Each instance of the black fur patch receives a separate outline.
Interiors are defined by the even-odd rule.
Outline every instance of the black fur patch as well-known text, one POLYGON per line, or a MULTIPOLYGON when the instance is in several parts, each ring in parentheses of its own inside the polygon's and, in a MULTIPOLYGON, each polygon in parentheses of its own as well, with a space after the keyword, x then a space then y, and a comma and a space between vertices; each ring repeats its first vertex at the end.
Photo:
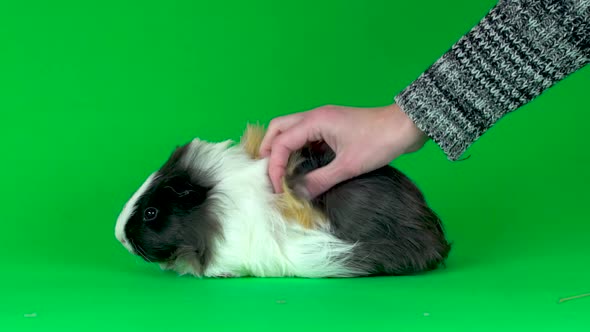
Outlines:
POLYGON ((208 196, 211 188, 206 185, 208 179, 202 178, 205 174, 197 175, 193 172, 182 167, 181 160, 188 150, 188 144, 176 149, 172 155, 158 172, 158 177, 136 203, 135 212, 128 221, 125 228, 126 235, 130 243, 143 259, 149 262, 172 262, 180 257, 189 261, 199 269, 201 273, 206 267, 212 257, 211 242, 220 232, 220 224, 211 211, 214 204, 208 196), (149 208, 157 209, 157 217, 152 220, 144 218, 144 211, 149 208))
MULTIPOLYGON (((371 275, 408 275, 435 269, 447 258, 451 246, 446 240, 440 219, 429 207, 419 189, 400 171, 389 165, 339 184, 314 200, 314 205, 324 211, 331 221, 334 236, 349 242, 359 242, 349 264, 364 271, 371 275)), ((304 160, 287 180, 291 188, 302 185, 303 176, 312 170, 327 164, 334 159, 334 152, 325 144, 305 147, 301 152, 304 160)))

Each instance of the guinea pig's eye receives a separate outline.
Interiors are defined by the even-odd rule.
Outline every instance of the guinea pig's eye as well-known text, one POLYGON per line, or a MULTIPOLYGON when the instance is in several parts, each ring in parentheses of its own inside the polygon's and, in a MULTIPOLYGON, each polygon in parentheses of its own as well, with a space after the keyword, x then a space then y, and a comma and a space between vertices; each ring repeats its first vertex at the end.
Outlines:
POLYGON ((144 220, 147 221, 151 221, 157 218, 158 211, 156 208, 152 207, 148 207, 144 212, 144 220))

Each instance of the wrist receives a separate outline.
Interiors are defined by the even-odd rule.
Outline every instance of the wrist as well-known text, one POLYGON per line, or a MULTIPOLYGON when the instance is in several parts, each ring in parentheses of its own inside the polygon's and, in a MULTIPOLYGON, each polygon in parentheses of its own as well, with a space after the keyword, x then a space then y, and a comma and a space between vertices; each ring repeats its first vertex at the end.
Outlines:
POLYGON ((402 153, 410 153, 418 150, 430 139, 414 122, 401 108, 398 104, 395 103, 385 107, 390 114, 391 124, 394 144, 398 145, 403 142, 402 153))

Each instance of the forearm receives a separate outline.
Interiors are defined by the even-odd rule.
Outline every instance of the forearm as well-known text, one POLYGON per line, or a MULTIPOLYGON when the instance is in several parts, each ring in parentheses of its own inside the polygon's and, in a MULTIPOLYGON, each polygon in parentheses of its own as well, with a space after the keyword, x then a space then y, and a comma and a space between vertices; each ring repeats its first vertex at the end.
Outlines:
POLYGON ((590 0, 565 0, 559 1, 537 0, 503 0, 475 27, 463 37, 437 61, 396 97, 395 101, 420 129, 441 147, 451 161, 458 159, 469 146, 505 115, 529 102, 562 79, 586 65, 590 60, 590 0))

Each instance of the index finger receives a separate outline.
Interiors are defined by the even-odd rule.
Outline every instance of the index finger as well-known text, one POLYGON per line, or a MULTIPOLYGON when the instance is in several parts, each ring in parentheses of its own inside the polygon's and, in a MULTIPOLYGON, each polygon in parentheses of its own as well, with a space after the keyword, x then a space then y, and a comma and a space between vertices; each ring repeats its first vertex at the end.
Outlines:
POLYGON ((277 137, 271 148, 269 160, 269 176, 273 185, 275 192, 279 194, 282 190, 281 183, 290 155, 295 151, 299 150, 307 143, 314 139, 312 128, 306 121, 301 121, 277 137))
POLYGON ((269 155, 273 141, 277 136, 302 120, 304 116, 303 113, 296 113, 285 116, 279 117, 274 119, 270 122, 269 127, 265 134, 260 146, 259 154, 264 157, 269 155))

